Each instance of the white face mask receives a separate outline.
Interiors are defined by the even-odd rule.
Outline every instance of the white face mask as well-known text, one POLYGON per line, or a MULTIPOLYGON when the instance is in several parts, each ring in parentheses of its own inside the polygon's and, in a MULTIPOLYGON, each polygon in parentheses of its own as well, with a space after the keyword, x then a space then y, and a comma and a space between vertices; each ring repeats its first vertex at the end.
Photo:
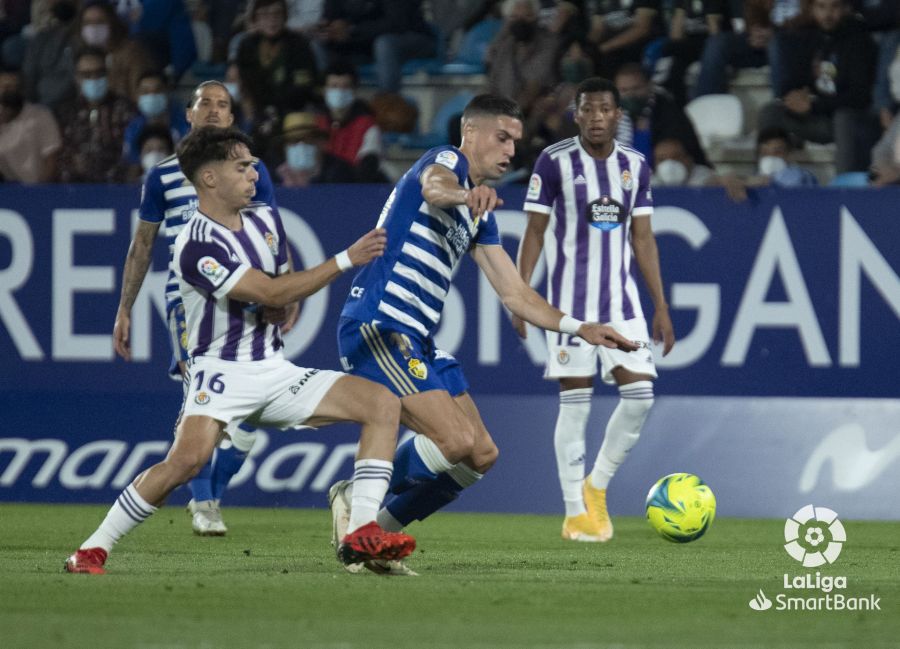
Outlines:
POLYGON ((900 103, 900 56, 897 56, 890 65, 888 70, 888 74, 890 85, 890 90, 892 97, 896 102, 900 103))
POLYGON ((354 101, 354 94, 352 89, 346 88, 326 88, 324 97, 326 105, 332 110, 341 110, 349 106, 354 101))
POLYGON ((315 145, 302 142, 300 142, 287 146, 285 149, 287 163, 290 168, 297 171, 309 171, 315 168, 317 148, 315 145))
POLYGON ((682 185, 687 181, 688 173, 687 167, 680 161, 672 159, 667 159, 658 163, 656 169, 656 176, 660 183, 664 185, 674 185, 672 186, 682 185))
POLYGON ((787 163, 783 158, 776 156, 762 156, 758 162, 758 174, 766 176, 773 176, 787 167, 787 163))
POLYGON ((224 82, 224 86, 231 96, 234 102, 236 103, 240 102, 241 98, 240 93, 240 87, 238 83, 234 82, 224 82))
POLYGON ((141 165, 144 173, 148 173, 154 166, 165 158, 166 154, 160 151, 149 151, 141 156, 141 165))

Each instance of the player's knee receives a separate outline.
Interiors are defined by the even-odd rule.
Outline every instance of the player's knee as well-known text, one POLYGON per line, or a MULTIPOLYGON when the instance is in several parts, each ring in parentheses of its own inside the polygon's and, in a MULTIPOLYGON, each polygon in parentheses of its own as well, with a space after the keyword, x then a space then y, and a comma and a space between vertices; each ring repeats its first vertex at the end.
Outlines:
POLYGON ((194 478, 205 465, 209 458, 205 455, 200 453, 186 452, 182 452, 169 457, 166 461, 170 468, 176 481, 182 483, 186 482, 194 478))
POLYGON ((499 455, 499 449, 489 437, 488 440, 477 444, 472 457, 475 470, 483 474, 490 470, 497 460, 499 455))
POLYGON ((440 440, 435 442, 449 461, 455 463, 465 458, 472 456, 475 446, 475 432, 473 427, 466 421, 461 421, 452 426, 445 435, 441 436, 440 440))

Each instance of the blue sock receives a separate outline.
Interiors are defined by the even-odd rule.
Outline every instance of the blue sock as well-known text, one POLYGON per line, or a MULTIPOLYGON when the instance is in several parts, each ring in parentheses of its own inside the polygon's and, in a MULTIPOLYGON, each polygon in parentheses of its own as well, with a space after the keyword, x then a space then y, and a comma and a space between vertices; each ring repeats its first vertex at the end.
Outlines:
POLYGON ((416 449, 413 438, 412 437, 397 448, 393 464, 393 472, 389 489, 389 493, 400 494, 424 482, 432 482, 438 476, 427 467, 416 449))
POLYGON ((212 462, 213 458, 211 457, 194 479, 189 482, 189 486, 194 502, 200 502, 213 499, 211 482, 212 462))
POLYGON ((399 494, 389 498, 385 506, 390 514, 405 527, 415 520, 423 520, 456 499, 464 488, 446 473, 442 473, 434 479, 427 482, 421 482, 399 494))
POLYGON ((239 451, 233 445, 224 449, 220 447, 216 450, 215 457, 212 468, 211 481, 212 498, 216 499, 221 499, 232 477, 239 471, 247 457, 248 453, 239 451))

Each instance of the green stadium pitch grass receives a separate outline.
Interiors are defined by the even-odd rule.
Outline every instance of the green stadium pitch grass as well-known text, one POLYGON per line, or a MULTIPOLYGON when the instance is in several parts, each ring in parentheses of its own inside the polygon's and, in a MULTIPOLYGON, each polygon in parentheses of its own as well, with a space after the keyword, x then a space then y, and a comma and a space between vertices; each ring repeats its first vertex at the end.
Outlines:
POLYGON ((193 537, 183 508, 166 507, 118 544, 109 560, 107 576, 71 575, 62 572, 64 558, 99 524, 106 506, 0 504, 0 648, 5 649, 81 648, 190 649, 367 649, 390 648, 443 649, 786 649, 875 649, 900 647, 900 531, 898 523, 845 521, 848 539, 837 562, 821 574, 848 576, 847 595, 877 594, 882 611, 753 611, 748 602, 761 588, 771 598, 783 590, 783 575, 806 572, 783 551, 783 520, 717 519, 706 537, 688 545, 671 544, 656 536, 643 519, 617 517, 615 538, 608 544, 578 544, 559 539, 561 517, 443 513, 410 528, 420 544, 409 563, 423 576, 407 578, 345 573, 329 546, 330 518, 327 510, 227 508, 228 537, 193 537))

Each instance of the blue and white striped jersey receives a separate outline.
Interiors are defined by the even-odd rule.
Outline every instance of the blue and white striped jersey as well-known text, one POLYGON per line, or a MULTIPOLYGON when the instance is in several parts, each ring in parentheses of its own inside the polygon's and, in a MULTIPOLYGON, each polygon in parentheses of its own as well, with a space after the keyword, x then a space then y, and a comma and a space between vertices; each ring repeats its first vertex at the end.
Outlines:
POLYGON ((616 142, 613 152, 606 159, 595 159, 584 149, 578 135, 547 147, 536 161, 523 210, 551 215, 544 236, 544 249, 548 266, 547 299, 549 303, 580 320, 605 322, 643 317, 635 273, 635 261, 630 239, 632 218, 650 218, 653 211, 649 167, 643 155, 634 149, 616 142))
POLYGON ((197 210, 175 239, 173 265, 180 294, 184 305, 188 336, 189 357, 206 356, 239 361, 261 360, 279 354, 283 344, 278 326, 266 323, 257 304, 230 299, 227 294, 250 268, 256 268, 272 277, 285 273, 289 269, 286 235, 278 212, 267 205, 255 204, 241 211, 243 228, 234 232, 197 210))
MULTIPOLYGON (((180 298, 172 260, 175 239, 197 208, 197 194, 195 189, 182 172, 176 156, 172 155, 157 163, 148 174, 143 184, 139 214, 140 219, 152 223, 162 223, 169 248, 169 273, 166 286, 166 308, 168 313, 178 304, 180 298)), ((277 208, 271 176, 262 161, 255 165, 259 175, 256 185, 256 193, 253 200, 277 208)))
POLYGON ((422 195, 421 175, 430 165, 439 164, 455 173, 460 184, 469 189, 472 185, 468 178, 468 161, 458 148, 447 145, 432 149, 422 156, 400 180, 387 200, 377 223, 387 231, 387 248, 384 255, 364 267, 354 279, 350 294, 343 308, 342 316, 365 322, 387 323, 396 330, 424 337, 433 335, 439 321, 454 270, 462 257, 474 245, 500 245, 500 239, 494 213, 488 213, 474 220, 465 204, 444 210, 426 203, 422 195))

